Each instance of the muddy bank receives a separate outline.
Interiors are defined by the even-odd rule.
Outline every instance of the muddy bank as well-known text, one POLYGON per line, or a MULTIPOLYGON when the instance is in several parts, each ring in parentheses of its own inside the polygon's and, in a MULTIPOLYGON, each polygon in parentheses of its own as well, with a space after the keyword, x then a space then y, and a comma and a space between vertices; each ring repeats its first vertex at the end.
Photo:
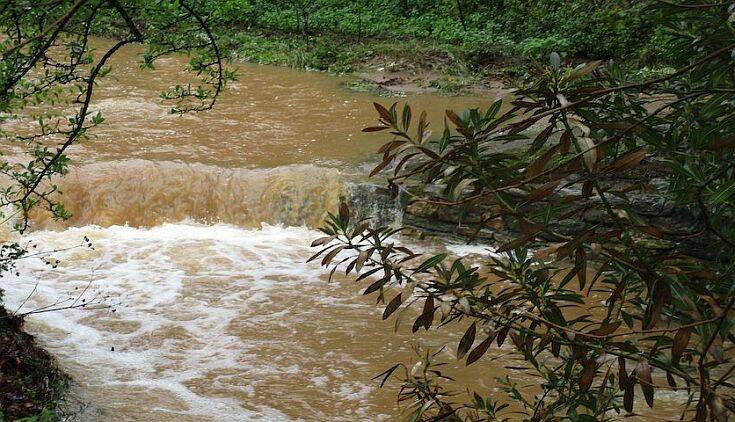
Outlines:
POLYGON ((239 61, 257 64, 274 65, 349 76, 351 80, 346 85, 352 90, 375 93, 385 96, 399 96, 426 93, 440 93, 446 95, 479 95, 487 97, 499 97, 508 93, 506 86, 517 77, 525 62, 523 58, 493 55, 485 58, 481 64, 472 62, 458 46, 417 40, 354 39, 349 37, 321 36, 313 37, 308 45, 288 34, 257 31, 246 31, 223 34, 223 42, 239 61))
POLYGON ((58 412, 58 405, 62 395, 68 386, 68 379, 58 368, 53 358, 37 344, 34 338, 23 330, 24 321, 22 317, 11 315, 4 307, 0 306, 0 420, 11 421, 22 418, 42 415, 53 418, 58 412))
MULTIPOLYGON (((503 80, 497 77, 479 77, 475 75, 453 75, 449 73, 447 68, 448 64, 442 60, 430 61, 423 63, 413 63, 400 60, 396 61, 386 57, 374 57, 361 63, 360 68, 350 75, 356 80, 349 84, 350 88, 360 90, 372 90, 386 96, 398 96, 410 94, 429 93, 441 93, 451 95, 469 95, 482 96, 490 98, 499 98, 508 96, 512 91, 503 80)), ((448 59, 450 66, 453 59, 448 59)))

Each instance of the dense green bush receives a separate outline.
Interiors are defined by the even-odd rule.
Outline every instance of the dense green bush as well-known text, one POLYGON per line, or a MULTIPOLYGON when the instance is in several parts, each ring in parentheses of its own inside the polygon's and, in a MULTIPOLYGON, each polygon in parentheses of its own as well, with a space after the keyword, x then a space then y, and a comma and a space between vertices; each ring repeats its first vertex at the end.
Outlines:
POLYGON ((228 0, 223 2, 210 1, 209 6, 214 16, 227 26, 252 27, 289 34, 304 35, 303 16, 308 17, 309 35, 339 35, 358 39, 363 38, 400 39, 415 38, 459 45, 477 65, 489 61, 481 53, 503 51, 507 56, 522 52, 536 59, 554 49, 575 56, 606 59, 632 59, 638 57, 640 49, 655 31, 640 15, 641 6, 622 0, 552 0, 500 0, 496 1, 402 0, 351 1, 345 0, 305 0, 290 2, 275 0, 228 0), (460 19, 457 4, 462 4, 464 23, 460 19))

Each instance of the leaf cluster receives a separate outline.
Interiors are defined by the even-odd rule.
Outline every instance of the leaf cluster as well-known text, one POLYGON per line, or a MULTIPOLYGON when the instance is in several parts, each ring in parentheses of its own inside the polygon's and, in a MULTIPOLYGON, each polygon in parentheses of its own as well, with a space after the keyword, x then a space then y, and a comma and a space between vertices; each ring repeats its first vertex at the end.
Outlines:
MULTIPOLYGON (((537 378, 540 390, 519 389, 510 379, 501 380, 507 396, 490 399, 514 401, 528 420, 602 420, 633 411, 638 400, 653 408, 657 390, 683 391, 687 398, 680 410, 684 420, 726 420, 735 409, 733 375, 735 260, 735 93, 733 8, 726 3, 646 2, 649 17, 669 30, 671 54, 680 62, 674 71, 642 81, 612 64, 597 61, 566 67, 559 54, 552 53, 548 64, 507 102, 498 100, 488 108, 457 113, 448 109, 442 135, 431 136, 424 113, 415 121, 410 107, 375 105, 380 123, 364 131, 391 134, 371 175, 384 174, 393 193, 455 212, 471 211, 481 215, 476 231, 503 227, 512 235, 480 269, 443 254, 426 257, 394 243, 391 229, 349 225, 348 210, 331 223, 322 242, 323 266, 343 265, 387 304, 383 317, 412 318, 414 332, 461 322, 467 328, 457 347, 457 356, 469 365, 479 361, 489 348, 509 344, 526 364, 518 370, 537 378), (508 154, 507 143, 517 148, 508 154)), ((486 405, 483 397, 473 403, 456 403, 428 388, 412 391, 417 419, 495 420, 500 409, 486 405)), ((410 371, 399 378, 404 388, 416 382, 410 371)), ((447 382, 438 376, 431 381, 438 384, 447 382)))

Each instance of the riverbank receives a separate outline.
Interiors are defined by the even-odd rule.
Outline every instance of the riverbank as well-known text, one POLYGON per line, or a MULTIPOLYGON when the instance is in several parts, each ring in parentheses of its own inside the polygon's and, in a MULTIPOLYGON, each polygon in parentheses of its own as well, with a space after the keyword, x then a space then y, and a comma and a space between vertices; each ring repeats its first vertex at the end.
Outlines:
MULTIPOLYGON (((424 92, 435 92, 450 95, 486 95, 506 86, 522 85, 521 81, 537 72, 540 66, 547 63, 550 52, 558 52, 564 61, 573 64, 597 60, 611 60, 628 68, 647 73, 649 68, 656 69, 672 60, 663 54, 665 41, 658 33, 659 28, 638 6, 621 8, 619 3, 604 1, 608 7, 575 0, 572 4, 553 2, 510 2, 501 8, 450 2, 443 4, 415 2, 378 2, 367 7, 359 2, 329 1, 283 5, 236 1, 208 4, 205 11, 211 15, 212 31, 222 51, 233 60, 354 76, 348 87, 354 90, 392 96, 424 92)), ((93 33, 107 37, 125 34, 128 29, 112 15, 108 22, 93 29, 93 33)))
MULTIPOLYGON (((438 93, 442 95, 500 97, 507 95, 511 89, 522 86, 524 80, 536 74, 549 56, 535 51, 531 55, 520 46, 500 40, 495 44, 488 42, 482 50, 473 45, 418 38, 393 39, 377 38, 361 38, 332 34, 313 35, 307 39, 297 34, 254 29, 225 31, 217 36, 234 60, 264 65, 283 66, 301 70, 316 71, 349 76, 350 80, 346 84, 349 89, 384 96, 401 96, 423 93, 438 93)), ((674 70, 663 61, 645 63, 633 58, 617 62, 630 76, 632 80, 643 80, 664 75, 674 70)), ((564 50, 559 50, 569 63, 584 63, 597 58, 584 56, 568 56, 564 50)))
POLYGON ((363 88, 373 87, 387 94, 402 88, 435 90, 451 94, 476 92, 485 85, 515 79, 534 67, 535 62, 546 62, 550 52, 555 51, 565 58, 575 61, 612 59, 619 63, 633 63, 640 67, 664 61, 659 25, 641 5, 620 4, 616 1, 591 2, 576 0, 567 2, 529 1, 509 1, 496 4, 477 2, 438 2, 425 0, 366 2, 335 0, 282 4, 270 2, 233 0, 226 2, 213 2, 206 7, 212 18, 217 36, 236 52, 236 56, 257 63, 276 64, 341 73, 353 73, 364 77, 358 84, 363 88))
POLYGON ((427 92, 434 92, 451 95, 481 95, 500 91, 527 72, 528 61, 520 57, 507 56, 499 50, 495 52, 487 52, 482 65, 478 64, 462 46, 438 41, 416 39, 396 40, 356 38, 330 35, 314 36, 308 39, 290 34, 253 30, 223 34, 219 37, 238 60, 259 64, 284 66, 300 69, 352 75, 352 79, 348 84, 349 89, 376 93, 389 96, 427 92))
POLYGON ((68 384, 68 379, 58 368, 54 359, 36 343, 34 337, 25 331, 23 318, 12 315, 0 304, 0 420, 12 421, 25 418, 29 421, 57 421, 57 406, 68 384))

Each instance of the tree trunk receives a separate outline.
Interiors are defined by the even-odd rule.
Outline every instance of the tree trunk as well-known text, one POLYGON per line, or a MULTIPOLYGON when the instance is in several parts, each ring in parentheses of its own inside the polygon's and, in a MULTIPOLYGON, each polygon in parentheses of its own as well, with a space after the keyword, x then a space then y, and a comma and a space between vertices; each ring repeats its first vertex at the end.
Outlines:
POLYGON ((462 0, 456 0, 459 18, 462 26, 465 31, 467 30, 465 18, 463 9, 462 4, 462 0))

